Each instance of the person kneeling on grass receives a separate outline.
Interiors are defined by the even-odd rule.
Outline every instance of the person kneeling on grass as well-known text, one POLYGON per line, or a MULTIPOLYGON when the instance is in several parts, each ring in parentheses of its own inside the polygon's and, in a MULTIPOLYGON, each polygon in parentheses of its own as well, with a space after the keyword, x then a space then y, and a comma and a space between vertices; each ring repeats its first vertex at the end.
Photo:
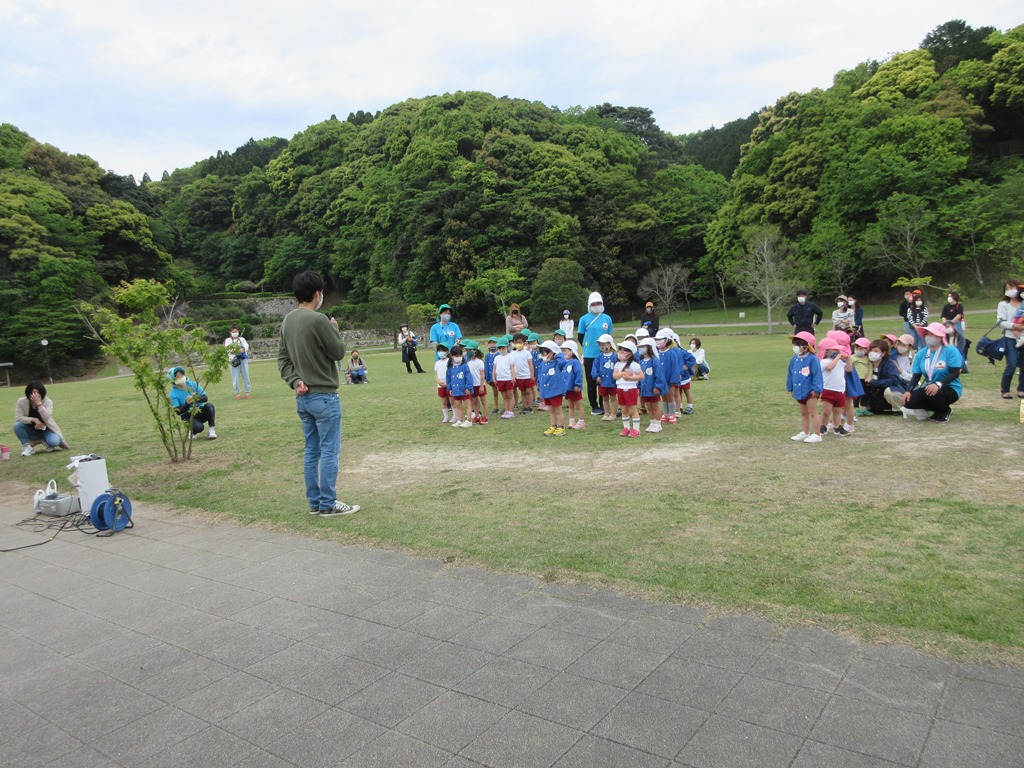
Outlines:
POLYGON ((200 434, 204 429, 204 423, 209 425, 208 439, 217 439, 217 434, 215 428, 215 408, 209 401, 203 387, 194 381, 187 379, 184 367, 174 367, 168 373, 174 385, 169 394, 170 402, 183 421, 189 422, 191 426, 191 435, 200 434))
POLYGON ((924 339, 924 350, 915 356, 909 391, 904 394, 902 410, 905 418, 913 416, 920 420, 929 419, 938 423, 948 423, 951 413, 951 405, 958 400, 962 393, 962 385, 959 378, 963 362, 962 356, 955 346, 948 343, 943 323, 932 323, 915 331, 924 339))
POLYGON ((61 431, 52 417, 53 403, 47 396, 45 385, 33 380, 25 387, 25 396, 18 399, 16 406, 16 420, 14 426, 15 433, 23 447, 21 454, 24 458, 34 453, 33 443, 44 443, 47 453, 59 448, 68 448, 61 431))

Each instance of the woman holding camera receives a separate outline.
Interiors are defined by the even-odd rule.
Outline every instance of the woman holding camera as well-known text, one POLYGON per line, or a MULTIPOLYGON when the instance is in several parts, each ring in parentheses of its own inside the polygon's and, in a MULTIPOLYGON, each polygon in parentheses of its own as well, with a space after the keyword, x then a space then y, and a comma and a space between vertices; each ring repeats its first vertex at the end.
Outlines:
POLYGON ((224 344, 228 351, 233 390, 236 398, 240 400, 243 396, 240 381, 244 388, 244 399, 251 399, 250 388, 251 390, 249 371, 249 344, 241 334, 238 325, 232 325, 230 330, 229 337, 225 339, 224 344))

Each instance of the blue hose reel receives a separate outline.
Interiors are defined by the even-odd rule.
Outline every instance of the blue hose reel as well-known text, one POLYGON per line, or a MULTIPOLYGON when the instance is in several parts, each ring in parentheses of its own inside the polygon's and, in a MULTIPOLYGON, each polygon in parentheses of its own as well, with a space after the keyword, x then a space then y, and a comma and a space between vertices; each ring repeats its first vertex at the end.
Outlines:
POLYGON ((127 496, 113 488, 95 498, 91 506, 90 513, 91 524, 98 530, 98 536, 109 536, 130 526, 132 509, 131 503, 127 496))

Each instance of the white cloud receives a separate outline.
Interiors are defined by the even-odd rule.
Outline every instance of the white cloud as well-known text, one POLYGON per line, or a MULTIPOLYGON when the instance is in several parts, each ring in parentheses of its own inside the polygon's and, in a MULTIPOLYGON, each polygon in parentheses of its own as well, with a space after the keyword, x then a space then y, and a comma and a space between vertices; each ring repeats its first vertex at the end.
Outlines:
POLYGON ((1018 24, 1018 6, 1005 0, 979 0, 965 10, 960 2, 936 0, 929 4, 867 0, 853 6, 846 2, 691 0, 683 3, 532 0, 492 7, 453 0, 377 0, 296 0, 288 4, 263 0, 181 0, 173 4, 115 0, 0 0, 0 115, 44 141, 85 152, 123 173, 185 166, 220 148, 229 149, 251 136, 290 135, 333 113, 380 108, 407 98, 454 90, 486 90, 564 107, 609 102, 651 107, 663 128, 680 134, 739 118, 789 92, 828 86, 835 71, 914 47, 934 26, 954 18, 1005 29, 1018 24), (82 146, 84 138, 98 141, 94 148, 82 146), (210 147, 196 155, 182 154, 198 147, 210 147))

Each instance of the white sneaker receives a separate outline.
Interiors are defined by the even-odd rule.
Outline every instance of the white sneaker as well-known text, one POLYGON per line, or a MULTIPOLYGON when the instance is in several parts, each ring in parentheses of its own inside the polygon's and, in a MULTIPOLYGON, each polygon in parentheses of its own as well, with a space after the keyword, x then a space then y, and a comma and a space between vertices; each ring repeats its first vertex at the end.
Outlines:
POLYGON ((452 427, 460 427, 462 424, 462 422, 453 419, 450 423, 452 427))
POLYGON ((444 424, 449 423, 448 413, 443 414, 442 422, 440 423, 444 424))
POLYGON ((212 440, 217 438, 217 436, 215 428, 211 426, 208 431, 208 438, 212 440))
POLYGON ((656 422, 652 421, 649 425, 645 431, 647 432, 654 433, 662 432, 662 427, 660 422, 656 422))
POLYGON ((473 424, 471 420, 467 419, 457 425, 463 428, 469 428, 473 427, 473 424))
POLYGON ((791 440, 801 442, 805 441, 809 435, 803 431, 792 437, 791 440))
POLYGON ((23 457, 31 456, 34 452, 34 447, 30 444, 26 444, 23 448, 21 455, 23 457))
POLYGON ((331 509, 318 511, 319 516, 324 517, 344 516, 356 513, 360 510, 360 505, 349 505, 337 500, 331 509))
POLYGON ((821 435, 813 435, 813 434, 806 437, 803 441, 805 443, 819 443, 823 442, 821 435))

